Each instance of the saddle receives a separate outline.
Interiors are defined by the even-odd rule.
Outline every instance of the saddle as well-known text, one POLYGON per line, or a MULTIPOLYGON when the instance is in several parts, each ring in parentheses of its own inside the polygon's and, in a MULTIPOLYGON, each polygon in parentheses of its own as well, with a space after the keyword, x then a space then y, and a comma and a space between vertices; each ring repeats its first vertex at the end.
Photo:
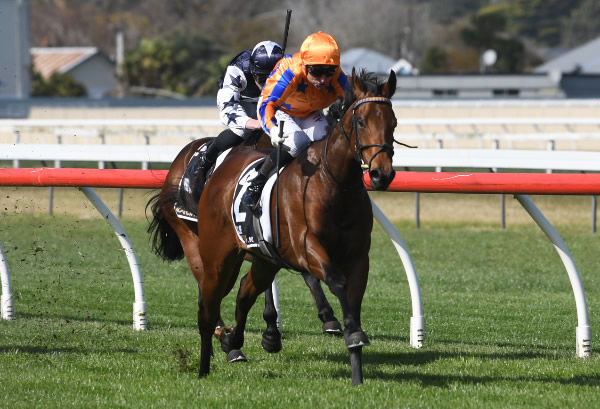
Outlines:
MULTIPOLYGON (((264 160, 261 158, 253 162, 244 169, 236 183, 231 210, 231 216, 239 239, 249 248, 258 247, 263 255, 282 263, 273 245, 270 211, 261 211, 262 207, 269 210, 271 194, 276 179, 275 170, 271 172, 261 194, 257 210, 253 211, 242 203, 241 199, 250 184, 251 180, 256 176, 264 160)), ((215 170, 224 160, 230 149, 221 153, 212 167, 204 174, 198 171, 197 165, 200 153, 206 149, 206 144, 202 144, 191 158, 179 184, 177 195, 177 199, 174 203, 174 210, 179 218, 197 223, 198 219, 197 212, 197 205, 206 183, 215 170)))
POLYGON ((204 173, 199 170, 198 164, 200 157, 200 153, 207 150, 208 142, 198 148, 191 158, 185 170, 178 187, 176 199, 174 202, 174 209, 177 216, 182 219, 188 220, 193 222, 197 222, 197 205, 205 185, 208 180, 216 168, 220 165, 231 149, 226 150, 220 154, 214 164, 204 173))

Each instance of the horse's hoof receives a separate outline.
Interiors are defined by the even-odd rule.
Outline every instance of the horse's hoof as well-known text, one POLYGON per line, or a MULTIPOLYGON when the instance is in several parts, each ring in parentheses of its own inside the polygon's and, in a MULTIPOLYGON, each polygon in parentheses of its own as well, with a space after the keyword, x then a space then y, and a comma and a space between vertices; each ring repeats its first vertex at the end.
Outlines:
POLYGON ((341 325, 338 320, 334 319, 335 320, 328 321, 323 323, 322 327, 323 333, 327 334, 336 335, 338 336, 343 335, 343 331, 341 325))
POLYGON ((227 362, 231 363, 236 362, 247 362, 247 359, 241 350, 237 349, 232 349, 227 355, 227 362))
POLYGON ((356 348, 365 346, 370 345, 370 343, 365 333, 361 331, 357 331, 349 335, 346 339, 346 345, 349 350, 356 348))
POLYGON ((282 350, 282 346, 281 337, 279 333, 278 336, 271 336, 264 333, 262 337, 261 345, 266 352, 271 353, 276 353, 282 350))
POLYGON ((228 325, 226 326, 220 326, 216 327, 214 332, 214 336, 219 340, 221 339, 221 336, 230 334, 232 332, 233 328, 234 327, 228 325))

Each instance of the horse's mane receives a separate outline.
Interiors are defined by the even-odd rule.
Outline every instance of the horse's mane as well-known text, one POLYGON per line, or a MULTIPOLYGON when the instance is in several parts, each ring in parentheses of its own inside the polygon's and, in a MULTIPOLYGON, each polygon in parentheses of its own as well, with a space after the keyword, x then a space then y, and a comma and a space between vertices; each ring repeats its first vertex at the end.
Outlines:
MULTIPOLYGON (((331 131, 336 125, 337 121, 341 119, 349 108, 356 100, 356 96, 352 85, 353 81, 353 77, 349 79, 350 83, 346 89, 343 100, 336 101, 329 108, 326 117, 328 124, 328 129, 327 134, 329 135, 331 131)), ((381 96, 383 88, 385 84, 378 79, 375 73, 366 71, 365 69, 361 69, 357 76, 359 80, 368 91, 376 96, 381 96)))

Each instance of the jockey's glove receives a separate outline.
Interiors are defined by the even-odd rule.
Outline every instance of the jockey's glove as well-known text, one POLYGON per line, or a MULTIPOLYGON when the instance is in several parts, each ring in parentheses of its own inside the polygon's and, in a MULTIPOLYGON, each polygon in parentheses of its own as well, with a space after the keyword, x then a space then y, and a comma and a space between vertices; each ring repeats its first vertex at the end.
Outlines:
POLYGON ((275 147, 281 143, 283 143, 286 138, 285 134, 280 137, 279 133, 280 133, 279 127, 277 126, 273 126, 270 130, 270 138, 273 146, 275 146, 275 147))

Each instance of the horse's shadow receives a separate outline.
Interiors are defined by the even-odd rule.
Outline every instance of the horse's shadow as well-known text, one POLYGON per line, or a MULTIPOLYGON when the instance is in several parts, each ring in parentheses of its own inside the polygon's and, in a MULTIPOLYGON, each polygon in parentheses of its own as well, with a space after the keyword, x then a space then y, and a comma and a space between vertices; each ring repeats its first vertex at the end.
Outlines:
POLYGON ((6 346, 0 346, 0 354, 18 351, 21 353, 32 355, 53 355, 58 353, 75 354, 88 354, 97 352, 100 353, 120 353, 135 354, 139 353, 139 350, 131 348, 108 348, 104 346, 92 351, 88 345, 80 347, 63 347, 39 345, 35 346, 31 345, 8 345, 6 346))
MULTIPOLYGON (((600 378, 593 376, 584 375, 556 377, 541 376, 503 375, 493 376, 489 375, 451 374, 437 374, 416 372, 415 368, 432 363, 439 360, 462 357, 477 358, 488 360, 512 361, 517 360, 531 360, 539 358, 552 359, 556 356, 552 352, 488 353, 471 353, 419 350, 407 352, 370 352, 366 351, 363 355, 365 378, 381 381, 404 383, 419 383, 424 387, 438 387, 447 388, 457 384, 485 384, 501 382, 540 382, 553 384, 594 387, 600 386, 600 378), (403 371, 389 370, 390 366, 403 366, 403 371)), ((347 363, 348 359, 345 351, 328 355, 325 359, 338 363, 347 363)), ((334 370, 329 376, 342 379, 347 379, 351 368, 334 370)), ((314 359, 324 359, 321 356, 314 359)))
POLYGON ((37 313, 23 312, 17 312, 17 318, 32 319, 50 319, 66 321, 81 322, 89 322, 108 323, 118 325, 131 325, 131 321, 128 321, 99 316, 89 316, 87 317, 71 315, 67 315, 61 314, 62 315, 41 312, 37 313))

